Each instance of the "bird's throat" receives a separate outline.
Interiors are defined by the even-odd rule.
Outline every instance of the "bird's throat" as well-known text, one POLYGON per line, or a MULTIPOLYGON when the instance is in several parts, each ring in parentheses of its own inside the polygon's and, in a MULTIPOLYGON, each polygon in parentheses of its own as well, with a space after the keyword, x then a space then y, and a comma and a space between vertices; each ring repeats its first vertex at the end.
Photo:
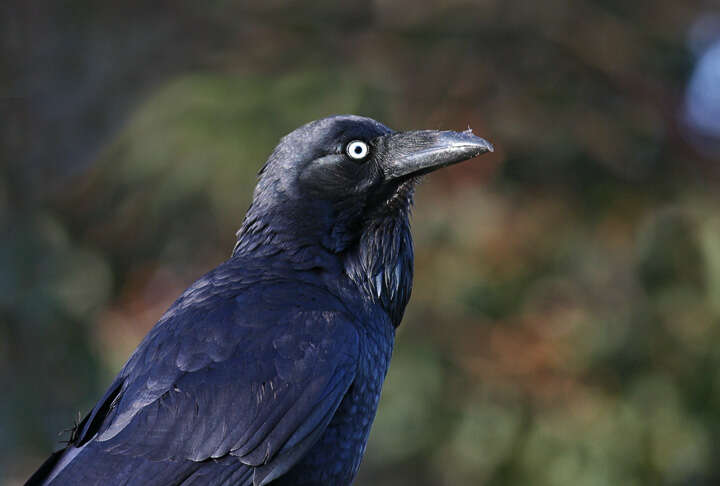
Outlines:
POLYGON ((378 210, 386 213, 382 217, 370 218, 357 244, 345 255, 344 264, 346 273, 355 284, 374 301, 381 305, 389 315, 395 327, 399 325, 411 294, 413 277, 413 246, 409 220, 415 181, 408 181, 378 210))

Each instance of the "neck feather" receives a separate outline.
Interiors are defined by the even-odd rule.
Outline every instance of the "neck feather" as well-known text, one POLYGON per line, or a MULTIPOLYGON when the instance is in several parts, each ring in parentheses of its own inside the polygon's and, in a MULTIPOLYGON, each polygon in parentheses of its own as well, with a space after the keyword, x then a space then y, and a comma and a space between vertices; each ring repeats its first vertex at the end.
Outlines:
MULTIPOLYGON (((272 215, 266 213, 261 216, 251 207, 237 235, 233 256, 246 255, 280 258, 297 270, 322 269, 336 271, 340 265, 349 279, 371 300, 385 309, 395 327, 399 325, 410 297, 413 277, 413 246, 409 221, 409 215, 414 193, 415 180, 409 180, 401 185, 392 196, 369 215, 359 238, 352 241, 344 240, 342 246, 333 248, 323 241, 317 241, 317 237, 308 237, 311 232, 294 232, 290 235, 278 230, 267 222, 273 220, 272 215)), ((337 236, 331 240, 337 242, 337 236)))
POLYGON ((381 213, 370 218, 357 245, 349 251, 344 260, 345 273, 372 299, 380 304, 388 313, 395 327, 399 325, 412 290, 414 252, 409 220, 409 215, 414 193, 415 180, 404 183, 398 190, 377 212, 381 213))

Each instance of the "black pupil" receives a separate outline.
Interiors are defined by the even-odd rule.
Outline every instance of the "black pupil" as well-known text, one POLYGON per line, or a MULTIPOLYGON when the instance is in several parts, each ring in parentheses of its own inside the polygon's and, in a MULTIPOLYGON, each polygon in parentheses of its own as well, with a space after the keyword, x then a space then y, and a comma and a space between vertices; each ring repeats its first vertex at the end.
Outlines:
POLYGON ((362 152, 362 147, 360 145, 356 145, 354 151, 357 154, 361 154, 362 152))

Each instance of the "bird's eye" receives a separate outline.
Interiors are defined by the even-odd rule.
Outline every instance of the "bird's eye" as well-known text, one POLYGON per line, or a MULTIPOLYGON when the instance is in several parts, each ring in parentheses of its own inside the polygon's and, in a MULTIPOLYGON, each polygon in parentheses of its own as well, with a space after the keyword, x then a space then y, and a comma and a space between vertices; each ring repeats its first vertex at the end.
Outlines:
POLYGON ((348 143, 346 147, 346 152, 349 157, 355 160, 361 160, 365 158, 369 153, 369 149, 368 144, 359 140, 355 140, 348 143))

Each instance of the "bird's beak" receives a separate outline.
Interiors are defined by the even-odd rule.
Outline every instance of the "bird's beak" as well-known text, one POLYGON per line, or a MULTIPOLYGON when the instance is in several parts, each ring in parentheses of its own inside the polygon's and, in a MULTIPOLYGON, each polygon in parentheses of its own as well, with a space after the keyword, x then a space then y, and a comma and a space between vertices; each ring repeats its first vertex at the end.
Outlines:
POLYGON ((476 136, 469 130, 462 132, 425 130, 421 131, 397 132, 382 137, 378 143, 382 157, 381 164, 386 180, 391 180, 422 175, 447 166, 467 160, 487 152, 493 152, 493 147, 488 141, 476 136))

